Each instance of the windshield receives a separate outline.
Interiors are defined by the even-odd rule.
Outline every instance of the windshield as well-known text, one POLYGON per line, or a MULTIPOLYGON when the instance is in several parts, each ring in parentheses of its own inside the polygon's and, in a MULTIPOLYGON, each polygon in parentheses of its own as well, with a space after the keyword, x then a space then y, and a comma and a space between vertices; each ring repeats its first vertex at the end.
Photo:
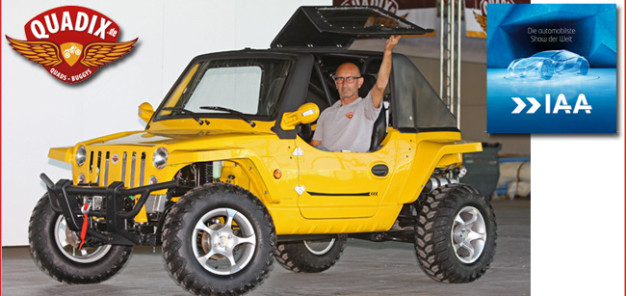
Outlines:
POLYGON ((156 120, 168 119, 182 117, 235 117, 244 115, 256 118, 273 116, 291 64, 289 60, 273 59, 230 59, 228 60, 204 60, 192 65, 179 82, 172 90, 156 116, 156 120), (208 107, 221 107, 219 108, 206 108, 208 107))

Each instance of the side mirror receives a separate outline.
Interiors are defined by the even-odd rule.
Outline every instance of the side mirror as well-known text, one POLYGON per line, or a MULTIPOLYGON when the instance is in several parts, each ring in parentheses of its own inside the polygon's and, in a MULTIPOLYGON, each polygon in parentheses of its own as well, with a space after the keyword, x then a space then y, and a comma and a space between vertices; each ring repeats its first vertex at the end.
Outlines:
POLYGON ((147 102, 143 102, 145 103, 140 104, 138 108, 139 109, 138 113, 139 117, 147 123, 149 123, 148 122, 154 113, 154 110, 151 104, 147 102))
POLYGON ((283 115, 281 123, 281 128, 284 130, 293 130, 297 125, 302 124, 306 124, 314 122, 318 118, 320 113, 319 108, 316 104, 312 103, 305 103, 299 107, 296 111, 292 112, 288 112, 283 115))

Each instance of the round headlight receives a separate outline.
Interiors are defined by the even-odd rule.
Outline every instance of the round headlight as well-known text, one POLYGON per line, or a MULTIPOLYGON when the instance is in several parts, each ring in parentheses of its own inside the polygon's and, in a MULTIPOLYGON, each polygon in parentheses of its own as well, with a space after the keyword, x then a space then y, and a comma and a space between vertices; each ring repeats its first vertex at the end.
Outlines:
POLYGON ((75 155, 76 163, 78 166, 82 166, 85 163, 86 159, 86 151, 85 147, 81 145, 77 150, 75 155))
POLYGON ((157 169, 161 169, 165 167, 167 163, 168 157, 168 152, 166 148, 162 147, 159 147, 155 152, 153 156, 153 164, 157 169))

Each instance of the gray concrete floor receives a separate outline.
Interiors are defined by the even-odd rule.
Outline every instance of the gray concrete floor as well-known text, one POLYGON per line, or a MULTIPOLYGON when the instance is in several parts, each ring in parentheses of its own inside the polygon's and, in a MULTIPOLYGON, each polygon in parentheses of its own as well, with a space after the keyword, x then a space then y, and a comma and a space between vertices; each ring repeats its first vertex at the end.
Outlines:
MULTIPOLYGON (((350 240, 339 262, 329 270, 318 274, 295 274, 284 269, 275 262, 269 277, 258 287, 247 295, 434 295, 495 295, 530 295, 530 200, 505 200, 492 202, 497 215, 498 235, 496 254, 490 269, 483 277, 472 283, 464 284, 446 284, 433 281, 423 273, 419 267, 411 244, 392 242, 377 243, 359 240, 350 240)), ((79 285, 68 285, 57 282, 40 271, 33 262, 26 247, 15 247, 2 249, 2 295, 56 295, 73 296, 96 295, 190 295, 171 279, 166 269, 159 248, 154 254, 151 248, 137 248, 126 267, 118 274, 108 281, 99 284, 79 285)))

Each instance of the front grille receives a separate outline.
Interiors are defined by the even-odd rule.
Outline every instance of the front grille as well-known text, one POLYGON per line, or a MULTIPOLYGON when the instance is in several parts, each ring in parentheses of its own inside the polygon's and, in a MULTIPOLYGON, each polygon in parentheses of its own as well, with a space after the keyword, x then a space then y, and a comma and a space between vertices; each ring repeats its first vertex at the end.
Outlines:
POLYGON ((144 151, 119 151, 93 150, 88 149, 87 154, 88 172, 87 183, 96 183, 100 186, 107 186, 113 182, 118 181, 122 181, 125 187, 130 188, 136 187, 144 185, 147 153, 144 151))

